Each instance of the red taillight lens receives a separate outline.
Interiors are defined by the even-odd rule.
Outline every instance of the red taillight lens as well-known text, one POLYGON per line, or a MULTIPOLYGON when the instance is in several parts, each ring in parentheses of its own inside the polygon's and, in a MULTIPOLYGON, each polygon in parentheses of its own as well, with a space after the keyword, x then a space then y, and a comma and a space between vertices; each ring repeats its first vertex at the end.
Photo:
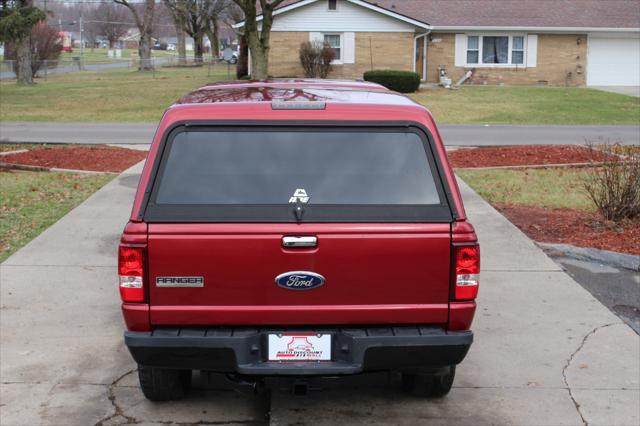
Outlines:
POLYGON ((480 250, 479 245, 472 245, 454 246, 455 271, 454 284, 454 296, 455 300, 472 300, 477 297, 479 284, 480 262, 480 250))
POLYGON ((119 260, 118 264, 119 276, 119 286, 121 298, 123 302, 142 302, 145 300, 144 281, 144 248, 140 247, 119 246, 119 260))

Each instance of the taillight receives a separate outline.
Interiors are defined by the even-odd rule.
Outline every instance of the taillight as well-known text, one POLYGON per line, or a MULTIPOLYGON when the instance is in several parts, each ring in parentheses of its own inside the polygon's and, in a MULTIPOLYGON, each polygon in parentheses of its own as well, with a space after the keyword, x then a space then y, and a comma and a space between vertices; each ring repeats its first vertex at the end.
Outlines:
POLYGON ((119 246, 119 260, 118 264, 119 276, 119 287, 121 298, 123 302, 142 302, 145 300, 144 279, 144 247, 119 246))
POLYGON ((455 272, 454 281, 454 296, 455 300, 472 300, 476 298, 478 293, 480 268, 480 249, 478 244, 473 245, 462 245, 453 247, 454 251, 455 272))

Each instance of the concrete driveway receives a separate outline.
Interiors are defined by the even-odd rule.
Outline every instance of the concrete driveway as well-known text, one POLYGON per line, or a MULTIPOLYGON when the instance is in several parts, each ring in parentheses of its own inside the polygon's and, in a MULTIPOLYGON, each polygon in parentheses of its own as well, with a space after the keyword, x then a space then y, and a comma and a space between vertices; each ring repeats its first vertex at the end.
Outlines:
POLYGON ((589 88, 615 93, 621 94, 629 96, 640 97, 640 86, 592 86, 589 88))
POLYGON ((0 423, 7 425, 225 424, 230 423, 267 424, 305 424, 554 425, 637 425, 640 421, 640 337, 575 282, 509 222, 463 184, 466 206, 481 239, 483 270, 479 307, 473 327, 477 336, 468 357, 459 368, 453 391, 443 400, 424 400, 405 396, 399 390, 397 377, 380 374, 325 381, 323 391, 296 398, 276 388, 259 394, 229 384, 219 376, 196 378, 196 389, 183 401, 168 403, 146 402, 137 386, 135 366, 122 343, 122 327, 116 283, 116 250, 118 237, 128 217, 140 166, 136 166, 103 188, 0 266, 1 289, 0 326, 0 423))

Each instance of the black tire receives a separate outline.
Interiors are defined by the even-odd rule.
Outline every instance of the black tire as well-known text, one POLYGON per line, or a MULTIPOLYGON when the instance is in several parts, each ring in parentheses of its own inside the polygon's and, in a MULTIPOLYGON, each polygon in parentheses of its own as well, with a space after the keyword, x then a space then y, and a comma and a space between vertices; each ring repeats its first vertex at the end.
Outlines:
POLYGON ((164 369, 138 365, 138 371, 139 381, 141 389, 146 398, 153 401, 165 401, 181 399, 187 392, 191 386, 191 380, 192 374, 191 370, 164 369))
POLYGON ((402 377, 403 389, 409 394, 415 396, 431 398, 441 398, 448 394, 451 389, 455 375, 455 365, 446 367, 446 372, 437 374, 427 373, 403 373, 402 377))

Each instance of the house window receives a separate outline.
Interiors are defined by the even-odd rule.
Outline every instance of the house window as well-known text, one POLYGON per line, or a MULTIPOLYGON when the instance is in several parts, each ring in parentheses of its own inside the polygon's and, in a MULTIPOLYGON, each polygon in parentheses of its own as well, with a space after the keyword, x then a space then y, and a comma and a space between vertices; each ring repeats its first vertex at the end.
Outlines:
POLYGON ((524 36, 498 35, 467 35, 466 63, 470 65, 502 66, 523 65, 525 56, 524 40, 524 36))
POLYGON ((337 0, 328 0, 328 10, 334 11, 337 10, 337 0))
POLYGON ((511 64, 524 64, 524 36, 514 36, 512 39, 512 57, 511 64))
POLYGON ((467 49, 467 64, 477 64, 479 57, 479 36, 468 36, 467 49))
POLYGON ((487 64, 504 64, 508 63, 509 43, 509 37, 499 36, 501 37, 491 36, 484 36, 482 45, 483 49, 482 58, 482 63, 487 64))
POLYGON ((342 62, 342 38, 340 34, 324 34, 324 42, 334 49, 335 53, 335 57, 334 61, 338 62, 342 62))

